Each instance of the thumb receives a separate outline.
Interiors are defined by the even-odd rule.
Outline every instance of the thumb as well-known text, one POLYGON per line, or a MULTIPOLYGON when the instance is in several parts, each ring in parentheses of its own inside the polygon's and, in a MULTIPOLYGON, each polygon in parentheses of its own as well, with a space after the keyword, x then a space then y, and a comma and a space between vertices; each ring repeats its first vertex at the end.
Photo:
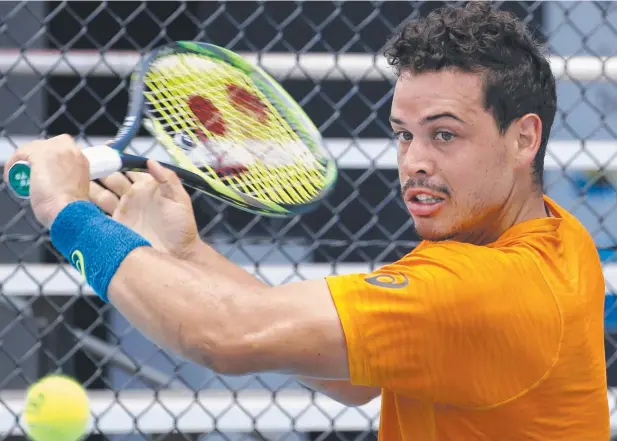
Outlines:
POLYGON ((154 160, 150 159, 147 163, 149 173, 159 185, 160 190, 163 197, 174 200, 180 200, 184 189, 180 180, 174 172, 162 166, 161 164, 154 160))

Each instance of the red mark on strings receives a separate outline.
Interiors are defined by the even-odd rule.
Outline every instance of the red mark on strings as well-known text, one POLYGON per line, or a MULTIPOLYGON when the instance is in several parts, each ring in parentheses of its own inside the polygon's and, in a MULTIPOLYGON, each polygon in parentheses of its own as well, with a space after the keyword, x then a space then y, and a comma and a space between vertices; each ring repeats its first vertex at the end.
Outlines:
MULTIPOLYGON (((193 95, 188 98, 187 103, 189 107, 195 116, 208 131, 216 135, 222 136, 226 134, 226 125, 221 112, 211 101, 199 95, 193 95)), ((268 119, 267 107, 259 97, 247 90, 239 86, 230 83, 227 87, 228 96, 232 104, 238 109, 251 116, 261 123, 266 123, 268 119)), ((225 154, 217 156, 217 163, 213 168, 219 178, 228 178, 232 176, 241 174, 249 170, 243 164, 225 164, 225 154)), ((209 141, 207 136, 201 129, 196 129, 197 136, 204 142, 209 141)))
MULTIPOLYGON (((224 119, 220 111, 210 100, 198 95, 189 96, 187 103, 192 112, 208 131, 216 135, 223 136, 226 130, 224 119)), ((206 137, 199 129, 197 133, 202 139, 206 137)))
POLYGON ((227 91, 230 99, 236 108, 253 117, 261 123, 265 123, 268 119, 267 106, 260 98, 251 92, 239 86, 230 83, 227 87, 227 91))

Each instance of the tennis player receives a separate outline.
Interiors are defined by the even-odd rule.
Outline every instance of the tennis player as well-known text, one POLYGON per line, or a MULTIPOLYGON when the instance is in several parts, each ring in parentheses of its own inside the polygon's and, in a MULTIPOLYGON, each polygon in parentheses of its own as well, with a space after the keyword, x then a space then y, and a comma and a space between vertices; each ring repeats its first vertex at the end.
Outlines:
POLYGON ((555 82, 548 63, 520 21, 479 1, 464 7, 449 6, 410 22, 387 44, 385 55, 398 74, 389 118, 398 143, 398 162, 402 196, 423 242, 402 259, 369 274, 346 274, 270 287, 221 256, 199 238, 189 198, 176 175, 151 160, 150 176, 114 175, 102 181, 104 187, 89 183, 87 161, 69 135, 35 141, 19 148, 7 164, 26 159, 32 163, 31 204, 38 221, 51 229, 52 243, 79 268, 101 298, 112 303, 131 323, 159 344, 224 374, 278 372, 300 376, 303 382, 343 402, 356 405, 381 395, 382 402, 379 438, 386 441, 471 440, 537 440, 606 441, 609 437, 603 322, 604 278, 593 239, 572 215, 543 194, 543 160, 556 109, 555 82))

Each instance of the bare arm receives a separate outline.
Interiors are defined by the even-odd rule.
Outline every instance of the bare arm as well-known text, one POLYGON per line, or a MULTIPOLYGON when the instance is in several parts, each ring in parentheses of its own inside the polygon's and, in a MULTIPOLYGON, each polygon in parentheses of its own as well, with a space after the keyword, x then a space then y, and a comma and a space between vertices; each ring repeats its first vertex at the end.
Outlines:
POLYGON ((316 280, 271 287, 260 282, 216 253, 211 253, 205 271, 194 264, 165 255, 151 248, 134 249, 121 264, 110 285, 108 295, 110 300, 127 319, 156 342, 220 373, 239 374, 267 371, 321 378, 348 379, 348 366, 345 340, 337 313, 325 280, 316 280))
MULTIPOLYGON (((176 256, 184 260, 193 263, 198 271, 213 272, 225 275, 237 281, 259 289, 267 285, 248 272, 242 270, 239 266, 228 260, 211 246, 198 239, 193 244, 185 249, 185 253, 181 256, 176 256)), ((306 377, 302 377, 298 381, 310 388, 348 405, 361 405, 378 395, 381 390, 353 385, 348 381, 342 380, 325 380, 306 377)), ((118 195, 125 194, 132 184, 124 175, 118 174, 103 180, 108 190, 91 184, 92 195, 99 201, 100 206, 110 213, 117 211, 119 200, 118 195)), ((134 182, 144 178, 141 173, 130 174, 134 182)))
POLYGON ((202 271, 209 272, 216 272, 226 277, 232 278, 239 282, 258 288, 269 286, 248 272, 238 265, 229 260, 208 244, 200 240, 192 250, 192 252, 185 259, 195 264, 202 271))
MULTIPOLYGON (((365 404, 379 396, 381 392, 380 388, 355 385, 346 380, 328 380, 309 377, 298 377, 297 380, 305 386, 313 390, 326 395, 335 400, 350 406, 357 406, 365 404)), ((200 242, 189 257, 191 261, 207 271, 214 271, 241 280, 248 285, 259 287, 265 286, 265 284, 225 258, 206 243, 200 242)))

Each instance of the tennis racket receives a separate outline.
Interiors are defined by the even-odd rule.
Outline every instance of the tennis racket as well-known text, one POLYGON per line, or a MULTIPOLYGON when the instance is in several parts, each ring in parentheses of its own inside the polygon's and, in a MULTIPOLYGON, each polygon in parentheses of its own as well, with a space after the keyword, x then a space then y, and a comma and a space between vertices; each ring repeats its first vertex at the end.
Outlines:
MULTIPOLYGON (((83 152, 90 164, 90 178, 94 180, 119 171, 147 171, 147 157, 130 154, 125 151, 142 125, 169 155, 169 161, 159 161, 164 166, 174 171, 186 186, 205 193, 240 209, 265 216, 284 217, 305 213, 315 208, 334 186, 338 174, 335 162, 325 147, 318 130, 297 102, 268 74, 239 55, 227 49, 202 42, 178 41, 155 50, 143 58, 132 75, 128 110, 120 130, 110 144, 84 148, 83 152)), ((8 184, 18 198, 29 198, 30 166, 21 160, 12 166, 8 174, 8 184)))

